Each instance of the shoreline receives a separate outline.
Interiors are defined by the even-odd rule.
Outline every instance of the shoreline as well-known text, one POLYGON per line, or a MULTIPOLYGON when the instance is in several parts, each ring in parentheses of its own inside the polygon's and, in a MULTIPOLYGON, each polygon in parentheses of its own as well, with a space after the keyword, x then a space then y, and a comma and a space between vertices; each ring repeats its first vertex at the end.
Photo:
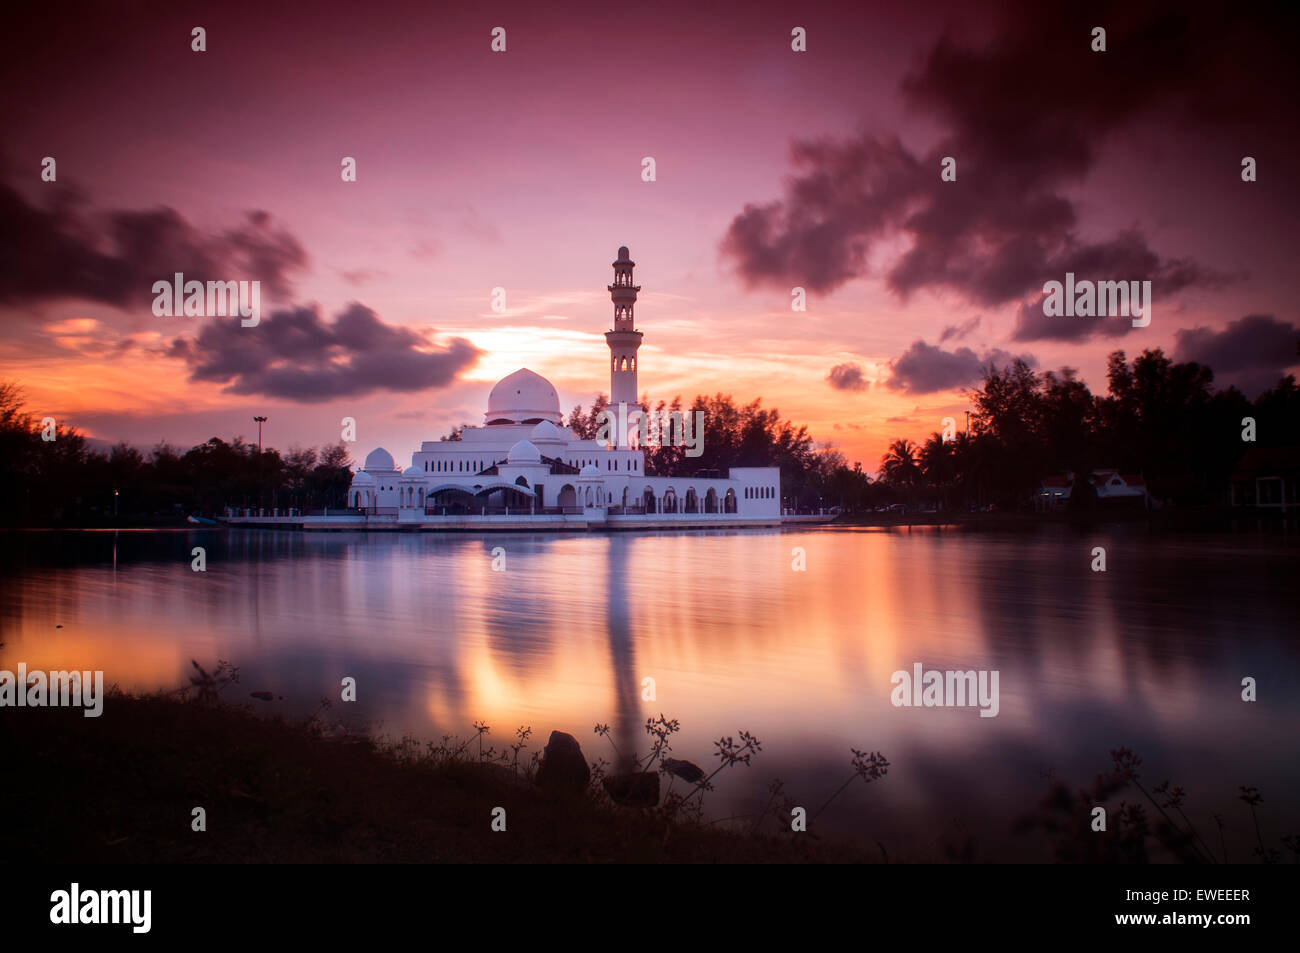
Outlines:
POLYGON ((528 524, 526 516, 502 526, 490 522, 435 526, 419 524, 313 526, 304 528, 301 517, 248 518, 248 522, 222 519, 213 524, 192 524, 183 519, 161 520, 119 520, 114 522, 55 525, 0 525, 0 531, 209 531, 231 529, 271 529, 335 532, 413 532, 459 534, 482 532, 544 532, 558 535, 596 531, 620 532, 715 529, 781 529, 804 526, 833 527, 856 526, 901 528, 938 526, 965 529, 1021 529, 1050 525, 1096 526, 1145 523, 1159 529, 1231 531, 1234 523, 1285 525, 1300 522, 1300 507, 1286 512, 1274 508, 1207 506, 1158 510, 1124 509, 1041 513, 1035 512, 913 513, 909 514, 865 513, 829 517, 800 515, 753 521, 655 521, 653 525, 628 523, 591 525, 574 523, 570 528, 528 524))
POLYGON ((411 738, 394 743, 330 730, 318 717, 296 722, 255 712, 249 704, 208 703, 174 694, 132 695, 110 692, 104 718, 86 719, 78 709, 12 709, 0 721, 9 767, 22 784, 0 785, 0 811, 16 824, 6 849, 11 863, 474 863, 759 863, 880 862, 874 850, 817 838, 739 832, 654 810, 619 807, 590 795, 562 797, 537 787, 525 775, 497 762, 437 759, 411 738), (506 809, 507 831, 492 830, 493 810, 506 809), (206 831, 192 831, 192 810, 205 810, 206 831))

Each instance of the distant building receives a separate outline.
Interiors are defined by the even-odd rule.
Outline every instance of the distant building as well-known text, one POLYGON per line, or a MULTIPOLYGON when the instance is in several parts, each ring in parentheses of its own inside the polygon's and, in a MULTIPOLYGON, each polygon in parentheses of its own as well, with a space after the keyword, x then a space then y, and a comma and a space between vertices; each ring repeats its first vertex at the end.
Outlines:
POLYGON ((1043 478, 1038 491, 1035 496, 1035 509, 1039 511, 1053 511, 1063 508, 1068 502, 1073 483, 1073 475, 1056 475, 1043 478))
POLYGON ((1297 491, 1300 486, 1300 447, 1264 448, 1250 447, 1246 450, 1230 477, 1229 502, 1234 507, 1276 508, 1284 512, 1290 507, 1296 507, 1300 502, 1297 498, 1297 491))
POLYGON ((1096 490, 1098 499, 1103 502, 1125 502, 1147 506, 1149 501, 1147 488, 1143 476, 1136 474, 1122 474, 1112 469, 1100 469, 1092 471, 1088 479, 1096 490))
MULTIPOLYGON (((1122 474, 1116 469, 1105 468, 1092 471, 1088 478, 1089 485, 1094 489, 1099 503, 1110 506, 1119 505, 1134 505, 1149 506, 1149 497, 1144 478, 1137 474, 1122 474)), ((1075 483, 1075 474, 1068 472, 1064 474, 1044 477, 1034 498, 1035 509, 1039 511, 1053 511, 1065 508, 1071 499, 1075 483)))

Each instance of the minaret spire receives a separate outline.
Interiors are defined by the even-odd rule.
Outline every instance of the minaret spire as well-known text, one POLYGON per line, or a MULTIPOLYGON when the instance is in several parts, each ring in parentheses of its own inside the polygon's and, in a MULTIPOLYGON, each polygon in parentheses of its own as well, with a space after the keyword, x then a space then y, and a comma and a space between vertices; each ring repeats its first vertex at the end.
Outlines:
MULTIPOLYGON (((636 263, 630 259, 628 246, 620 246, 614 263, 614 283, 608 286, 614 307, 614 326, 605 335, 611 354, 610 409, 617 413, 620 403, 626 404, 629 416, 634 408, 639 410, 637 387, 637 354, 643 334, 634 327, 634 305, 641 286, 633 284, 633 270, 636 263)), ((628 433, 618 433, 618 448, 629 447, 628 433)))

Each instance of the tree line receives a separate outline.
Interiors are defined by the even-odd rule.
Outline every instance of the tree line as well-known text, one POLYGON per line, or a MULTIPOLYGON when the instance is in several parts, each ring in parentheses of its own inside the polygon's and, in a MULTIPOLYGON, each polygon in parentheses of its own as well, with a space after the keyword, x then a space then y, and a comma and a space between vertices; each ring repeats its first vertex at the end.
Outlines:
POLYGON ((160 443, 147 455, 122 442, 106 451, 95 450, 75 428, 52 424, 48 428, 26 411, 21 388, 13 382, 0 382, 0 525, 89 525, 119 523, 170 524, 189 515, 221 516, 226 507, 272 507, 304 509, 343 507, 352 475, 349 454, 344 444, 282 452, 236 440, 227 442, 216 437, 185 451, 160 443))
MULTIPOLYGON (((1252 401, 1236 388, 1214 389, 1212 369, 1196 362, 1176 363, 1157 348, 1145 350, 1130 363, 1122 350, 1108 355, 1106 395, 1094 395, 1072 368, 1037 373, 1018 359, 1001 370, 987 366, 981 383, 967 394, 973 406, 969 428, 946 438, 937 430, 921 445, 907 439, 895 439, 880 462, 880 480, 907 499, 926 500, 954 509, 975 506, 1024 507, 1047 475, 1071 473, 1083 476, 1103 467, 1143 476, 1153 500, 1204 506, 1223 502, 1232 472, 1248 447, 1300 447, 1300 392, 1290 374, 1252 401), (1254 419, 1254 443, 1243 440, 1245 418, 1254 419)), ((1074 505, 1088 504, 1088 493, 1071 495, 1074 505)))

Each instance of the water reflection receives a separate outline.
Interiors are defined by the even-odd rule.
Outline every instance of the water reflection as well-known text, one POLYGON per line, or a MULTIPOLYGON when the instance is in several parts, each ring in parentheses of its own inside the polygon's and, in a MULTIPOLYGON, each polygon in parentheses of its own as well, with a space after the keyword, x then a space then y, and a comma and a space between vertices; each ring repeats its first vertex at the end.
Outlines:
POLYGON ((1046 769, 1085 785, 1120 744, 1140 751, 1153 782, 1167 777, 1188 789, 1199 818, 1222 812, 1231 838, 1254 836, 1235 787, 1260 786, 1273 837, 1300 828, 1295 759, 1300 615, 1294 582, 1300 550, 1281 536, 1154 537, 1132 528, 1083 533, 1055 526, 1032 534, 977 534, 935 529, 484 537, 236 531, 6 534, 0 562, 0 664, 105 669, 107 681, 138 690, 183 685, 190 660, 228 659, 241 668, 239 691, 272 690, 290 713, 308 714, 329 696, 336 712, 381 734, 468 734, 473 721, 486 721, 499 748, 519 724, 533 727, 536 747, 553 728, 573 732, 591 759, 615 756, 591 725, 609 721, 619 751, 645 750, 644 719, 662 712, 682 722, 675 753, 707 765, 715 738, 745 727, 765 742, 752 768, 725 772, 708 804, 714 814, 746 813, 762 807, 767 781, 779 775, 796 800, 814 807, 849 774, 849 746, 883 750, 894 766, 883 783, 851 787, 823 817, 823 824, 888 846, 892 856, 934 857, 942 844, 970 839, 983 857, 1035 856, 1042 848, 1009 837, 1010 819, 1040 796, 1046 769), (890 674, 917 661, 932 669, 999 670, 999 717, 981 719, 974 710, 893 708, 890 674), (1260 678, 1259 702, 1240 701, 1240 679, 1260 678), (342 677, 357 679, 357 704, 337 702, 342 677), (1108 573, 1090 572, 1091 548, 1107 547, 1108 573), (208 572, 190 571, 193 546, 205 546, 208 572), (791 569, 795 546, 806 550, 807 572, 791 569), (641 700, 645 677, 655 678, 656 701, 641 700), (492 570, 495 547, 505 548, 505 571, 492 570))

